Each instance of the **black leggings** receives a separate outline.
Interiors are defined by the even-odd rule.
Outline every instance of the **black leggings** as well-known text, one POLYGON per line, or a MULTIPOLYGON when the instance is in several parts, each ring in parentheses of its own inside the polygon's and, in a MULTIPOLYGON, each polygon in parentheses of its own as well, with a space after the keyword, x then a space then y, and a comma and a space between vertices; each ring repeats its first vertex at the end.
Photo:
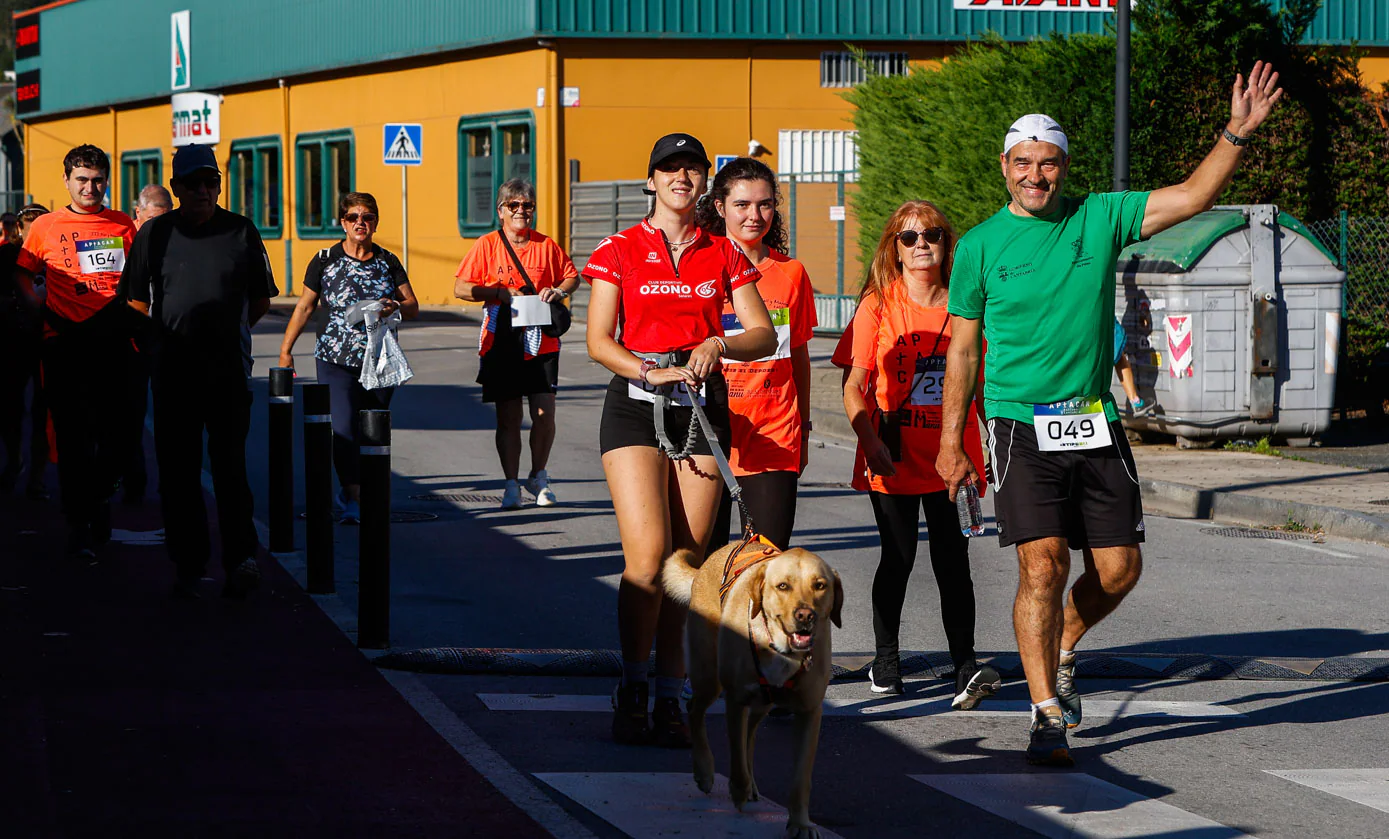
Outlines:
MULTIPOLYGON (((760 534, 777 547, 784 550, 788 548, 794 525, 797 495, 798 474, 790 471, 775 471, 743 476, 738 479, 744 502, 760 534)), ((731 495, 725 488, 707 552, 711 554, 729 542, 733 503, 731 495)))
POLYGON ((957 667, 974 658, 975 599, 969 565, 968 540, 960 531, 957 510, 945 491, 920 495, 892 495, 870 491, 870 499, 880 534, 882 550, 872 589, 873 620, 877 657, 885 658, 897 657, 902 609, 918 546, 918 508, 925 513, 931 561, 939 591, 941 614, 952 660, 957 667))

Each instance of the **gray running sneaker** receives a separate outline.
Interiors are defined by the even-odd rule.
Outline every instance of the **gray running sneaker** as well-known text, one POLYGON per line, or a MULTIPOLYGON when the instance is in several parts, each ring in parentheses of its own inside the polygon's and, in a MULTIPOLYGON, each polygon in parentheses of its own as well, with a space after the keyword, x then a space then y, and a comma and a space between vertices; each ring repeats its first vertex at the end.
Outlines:
POLYGON ((995 669, 987 665, 981 666, 971 660, 957 669, 956 680, 956 694, 952 701, 952 709, 966 711, 975 709, 981 701, 994 695, 1001 686, 1001 677, 995 669))
POLYGON ((1074 685, 1076 661, 1076 656, 1072 655, 1069 659, 1062 659, 1059 664, 1056 676, 1056 685, 1057 697, 1063 712, 1063 718, 1068 728, 1077 728, 1082 722, 1082 701, 1074 685))
POLYGON ((1026 754, 1028 764, 1033 765, 1065 768, 1074 767, 1074 760, 1070 754, 1067 741, 1066 724, 1060 715, 1052 715, 1038 710, 1034 714, 1030 732, 1030 742, 1026 754))

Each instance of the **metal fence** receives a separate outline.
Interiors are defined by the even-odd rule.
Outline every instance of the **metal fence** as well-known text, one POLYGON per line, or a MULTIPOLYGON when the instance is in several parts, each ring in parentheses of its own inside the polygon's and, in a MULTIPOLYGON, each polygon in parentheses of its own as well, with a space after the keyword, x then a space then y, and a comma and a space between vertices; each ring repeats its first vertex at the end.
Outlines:
POLYGON ((1347 318, 1368 323, 1389 324, 1389 218, 1375 217, 1351 217, 1343 210, 1339 217, 1306 225, 1337 258, 1338 263, 1347 273, 1342 314, 1347 318))
POLYGON ((1338 217, 1306 225, 1337 259, 1338 264, 1347 272, 1342 307, 1344 334, 1341 346, 1341 365, 1337 381, 1337 406, 1344 409, 1360 407, 1383 409, 1389 388, 1389 217, 1351 217, 1343 210, 1338 217))
POLYGON ((853 317, 862 275, 858 246, 859 225, 851 203, 859 188, 857 171, 781 175, 780 186, 789 238, 789 254, 804 264, 816 291, 816 305, 820 331, 834 333, 842 331, 853 317))

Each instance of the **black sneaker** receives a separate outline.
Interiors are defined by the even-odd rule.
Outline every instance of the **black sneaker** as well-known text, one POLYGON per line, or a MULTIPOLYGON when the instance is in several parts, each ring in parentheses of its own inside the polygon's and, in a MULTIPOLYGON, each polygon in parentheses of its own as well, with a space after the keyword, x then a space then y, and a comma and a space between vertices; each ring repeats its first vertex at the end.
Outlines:
POLYGON ((248 558, 228 572, 222 591, 221 596, 228 599, 243 600, 260 585, 261 573, 256 562, 248 558))
POLYGON ((1026 754, 1028 763, 1034 765, 1067 768, 1074 766, 1074 761, 1069 751, 1066 724, 1060 714, 1048 714, 1042 711, 1035 712, 1030 731, 1030 743, 1026 754))
POLYGON ((651 715, 651 730, 654 744, 664 748, 691 748, 690 732, 681 712, 679 698, 669 697, 657 697, 651 715))
POLYGON ((84 525, 70 526, 67 543, 66 552, 69 559, 81 561, 90 561, 96 558, 90 527, 84 525))
POLYGON ((1001 686, 1001 678, 995 669, 986 665, 981 667, 974 661, 970 661, 957 668, 955 686, 956 694, 952 701, 952 709, 966 711, 975 709, 981 701, 994 695, 1001 686))
POLYGON ((108 544, 112 536, 111 507, 109 501, 104 501, 97 505, 94 511, 90 528, 92 542, 97 548, 108 544))
POLYGON ((644 681, 628 684, 619 683, 612 696, 612 704, 614 711, 612 726, 612 736, 615 742, 626 745, 644 745, 650 741, 651 733, 647 712, 648 700, 648 684, 644 681))
POLYGON ((1059 662, 1056 678, 1057 697, 1063 712, 1063 718, 1068 728, 1076 728, 1081 724, 1083 715, 1081 698, 1075 686, 1076 657, 1074 653, 1069 659, 1063 659, 1059 662))
POLYGON ((869 673, 871 693, 881 695, 902 695, 904 691, 903 683, 899 675, 899 659, 895 656, 891 658, 877 658, 870 667, 869 673))

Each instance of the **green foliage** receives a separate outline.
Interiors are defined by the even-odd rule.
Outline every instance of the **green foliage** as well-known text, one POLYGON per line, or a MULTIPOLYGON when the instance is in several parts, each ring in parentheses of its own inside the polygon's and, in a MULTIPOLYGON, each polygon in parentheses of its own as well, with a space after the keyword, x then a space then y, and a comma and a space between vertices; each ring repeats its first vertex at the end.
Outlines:
MULTIPOLYGON (((1355 52, 1299 44, 1322 0, 1287 0, 1278 13, 1264 0, 1139 0, 1134 16, 1131 92, 1131 183, 1134 189, 1152 189, 1183 181, 1211 149, 1228 118, 1232 82, 1261 58, 1275 63, 1286 98, 1258 136, 1222 203, 1274 202, 1301 219, 1327 218, 1344 206, 1353 214, 1389 215, 1389 137, 1359 77, 1355 52)), ((888 216, 902 201, 923 197, 940 205, 961 234, 996 211, 1008 200, 997 161, 1006 127, 1023 113, 1047 112, 1067 129, 1073 157, 1067 192, 1074 195, 1111 188, 1114 42, 1113 36, 1056 36, 1012 45, 995 36, 967 46, 937 69, 917 68, 907 77, 875 77, 846 94, 856 108, 861 180, 855 207, 860 219, 860 249, 869 255, 888 216)))

